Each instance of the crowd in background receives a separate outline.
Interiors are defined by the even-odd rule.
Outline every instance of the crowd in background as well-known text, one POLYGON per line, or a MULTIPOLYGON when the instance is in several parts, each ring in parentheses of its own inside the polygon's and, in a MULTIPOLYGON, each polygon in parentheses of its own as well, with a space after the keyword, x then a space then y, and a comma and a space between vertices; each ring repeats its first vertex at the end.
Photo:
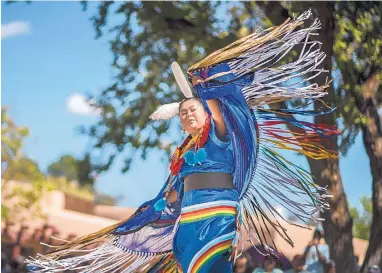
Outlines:
POLYGON ((8 257, 8 255, 3 252, 1 254, 1 273, 17 273, 28 272, 27 269, 26 265, 24 263, 24 259, 26 259, 22 256, 21 255, 14 258, 8 257))
MULTIPOLYGON (((324 241, 322 232, 317 229, 314 233, 313 238, 306 247, 303 253, 294 256, 289 265, 283 264, 282 260, 276 255, 266 255, 261 261, 252 259, 254 258, 247 253, 244 253, 237 258, 234 267, 234 273, 336 273, 336 266, 334 261, 330 258, 329 247, 324 241)), ((368 268, 368 273, 382 273, 381 269, 378 265, 374 265, 368 268)), ((360 269, 358 262, 358 258, 356 258, 357 267, 360 269)))

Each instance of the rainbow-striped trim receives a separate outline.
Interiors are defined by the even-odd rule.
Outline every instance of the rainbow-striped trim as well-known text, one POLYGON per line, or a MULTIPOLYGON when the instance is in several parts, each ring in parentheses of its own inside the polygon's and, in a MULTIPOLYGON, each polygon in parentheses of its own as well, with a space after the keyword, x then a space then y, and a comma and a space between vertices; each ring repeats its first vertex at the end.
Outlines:
POLYGON ((222 236, 221 236, 210 242, 206 245, 196 254, 192 260, 188 269, 187 273, 198 273, 202 267, 217 256, 222 254, 230 250, 232 246, 232 241, 236 235, 235 231, 222 236))
POLYGON ((183 271, 180 264, 178 262, 177 265, 177 271, 174 273, 183 273, 183 271))
POLYGON ((236 216, 238 208, 238 203, 233 201, 213 201, 215 202, 210 202, 186 207, 182 208, 180 222, 180 224, 186 224, 218 216, 236 216))

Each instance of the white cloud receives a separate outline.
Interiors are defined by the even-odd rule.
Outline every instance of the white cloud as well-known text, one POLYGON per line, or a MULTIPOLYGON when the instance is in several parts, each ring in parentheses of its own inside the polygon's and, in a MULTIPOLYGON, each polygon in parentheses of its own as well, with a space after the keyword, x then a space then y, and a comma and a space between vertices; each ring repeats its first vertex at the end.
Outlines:
POLYGON ((73 113, 81 115, 98 115, 101 113, 101 109, 95 107, 90 105, 89 103, 83 95, 76 93, 70 96, 67 100, 67 109, 72 113, 73 113))
POLYGON ((2 24, 1 27, 1 38, 3 39, 18 35, 30 33, 31 31, 31 27, 29 22, 21 21, 13 21, 11 22, 6 24, 2 24))

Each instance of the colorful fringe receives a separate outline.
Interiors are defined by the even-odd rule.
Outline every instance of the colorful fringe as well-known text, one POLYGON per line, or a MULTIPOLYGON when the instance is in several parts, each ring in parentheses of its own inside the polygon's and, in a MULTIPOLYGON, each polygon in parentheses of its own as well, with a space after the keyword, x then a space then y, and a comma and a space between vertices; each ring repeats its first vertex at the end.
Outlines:
MULTIPOLYGON (((277 248, 272 239, 272 231, 278 233, 284 240, 293 245, 283 222, 302 227, 321 220, 317 214, 328 208, 326 189, 315 184, 310 173, 285 158, 282 151, 295 152, 317 160, 328 158, 337 158, 337 153, 333 149, 329 138, 341 134, 336 128, 297 120, 294 116, 311 117, 330 113, 335 110, 327 108, 321 111, 283 109, 279 110, 260 108, 258 106, 294 99, 308 99, 317 100, 325 95, 331 81, 327 81, 321 85, 310 81, 327 70, 318 68, 325 58, 320 42, 311 39, 320 27, 320 23, 317 19, 307 28, 296 30, 294 29, 313 14, 309 10, 293 20, 265 31, 260 31, 243 38, 224 48, 213 53, 189 69, 188 73, 191 79, 193 74, 198 75, 217 67, 224 61, 229 65, 229 69, 202 79, 202 82, 214 81, 221 84, 221 89, 215 82, 208 92, 227 92, 224 87, 234 84, 240 89, 252 113, 252 119, 257 130, 256 149, 256 167, 243 192, 240 203, 244 213, 243 224, 254 245, 261 243, 267 250, 268 246, 277 248), (292 62, 286 63, 282 59, 297 46, 300 51, 292 62), (281 207, 296 220, 292 221, 278 211, 281 207), (233 75, 227 82, 221 81, 223 77, 233 75)), ((249 157, 247 153, 249 140, 238 144, 242 157, 249 157)), ((234 132, 240 131, 235 126, 234 132)), ((234 124, 234 120, 229 120, 234 124)))
MULTIPOLYGON (((332 150, 327 150, 326 146, 330 146, 334 147, 331 142, 330 138, 341 133, 336 127, 332 126, 320 125, 303 121, 298 121, 293 117, 282 117, 280 114, 292 116, 292 113, 282 110, 270 110, 260 109, 257 111, 257 115, 259 122, 258 127, 262 134, 261 141, 267 142, 271 144, 276 148, 293 151, 317 160, 327 158, 337 158, 338 156, 336 152, 332 150), (296 132, 292 132, 288 129, 280 128, 280 125, 285 127, 288 125, 297 128, 296 132), (279 115, 275 117, 275 113, 279 115)), ((301 112, 293 111, 294 114, 299 115, 312 115, 312 112, 302 111, 301 112)))
POLYGON ((266 240, 272 237, 271 230, 275 231, 286 241, 293 246, 293 242, 286 232, 287 230, 280 220, 299 227, 306 228, 312 222, 322 221, 316 214, 328 208, 326 189, 319 186, 314 183, 312 175, 307 171, 288 160, 281 154, 281 150, 297 152, 313 159, 337 158, 337 152, 325 148, 331 145, 330 138, 341 133, 335 127, 315 124, 309 122, 296 120, 295 116, 314 116, 328 113, 334 110, 317 112, 302 110, 287 110, 259 109, 252 114, 256 120, 258 148, 257 165, 250 185, 241 203, 244 211, 244 225, 254 246, 260 242, 267 249, 272 252, 268 245, 277 250, 277 248, 273 241, 266 240), (291 221, 279 212, 279 208, 285 209, 286 213, 293 217, 297 220, 291 221), (298 132, 291 132, 291 126, 296 127, 298 132))
POLYGON ((285 21, 282 25, 265 30, 258 29, 254 33, 243 38, 229 45, 222 49, 216 51, 188 69, 188 74, 191 79, 193 73, 224 62, 228 63, 230 67, 230 71, 219 73, 202 80, 202 82, 207 82, 227 74, 233 73, 238 79, 244 75, 253 74, 253 81, 249 84, 245 85, 242 92, 247 101, 248 106, 253 107, 299 98, 317 99, 325 95, 330 82, 327 82, 321 86, 316 83, 310 83, 310 81, 322 73, 327 73, 328 71, 318 68, 325 58, 325 54, 320 49, 320 42, 307 39, 309 37, 315 35, 320 28, 320 22, 316 19, 311 26, 302 29, 296 30, 296 28, 302 25, 313 13, 309 10, 294 19, 285 21), (288 63, 283 63, 284 58, 291 50, 300 45, 302 46, 300 54, 295 61, 288 63))

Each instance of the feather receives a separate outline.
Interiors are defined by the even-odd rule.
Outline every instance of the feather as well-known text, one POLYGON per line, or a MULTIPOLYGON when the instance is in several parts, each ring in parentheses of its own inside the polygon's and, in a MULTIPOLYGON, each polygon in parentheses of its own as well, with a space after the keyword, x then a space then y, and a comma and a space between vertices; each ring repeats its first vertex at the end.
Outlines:
POLYGON ((172 118, 178 115, 179 113, 179 102, 174 102, 176 103, 165 104, 158 107, 156 111, 152 114, 151 113, 150 119, 155 120, 167 120, 172 118))
POLYGON ((181 68, 177 62, 173 62, 171 65, 172 70, 177 83, 179 86, 182 92, 186 98, 190 98, 193 97, 192 91, 184 74, 181 68))

